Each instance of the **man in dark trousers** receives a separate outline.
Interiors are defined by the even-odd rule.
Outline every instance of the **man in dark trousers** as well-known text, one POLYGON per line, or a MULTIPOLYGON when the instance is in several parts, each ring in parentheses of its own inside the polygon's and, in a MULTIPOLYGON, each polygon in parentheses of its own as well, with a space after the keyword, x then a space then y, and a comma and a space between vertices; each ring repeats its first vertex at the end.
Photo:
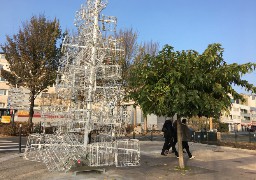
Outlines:
MULTIPOLYGON (((172 153, 175 153, 176 156, 179 157, 177 156, 179 155, 174 152, 177 152, 176 147, 177 141, 178 143, 177 136, 177 121, 176 119, 173 123, 173 133, 174 131, 173 136, 173 140, 172 153)), ((184 153, 185 153, 184 149, 183 152, 184 153)))
MULTIPOLYGON (((172 122, 169 118, 168 120, 166 120, 163 126, 162 130, 164 133, 165 142, 164 143, 161 154, 162 155, 166 156, 167 152, 168 150, 169 152, 170 147, 173 147, 173 137, 174 133, 173 129, 172 122)), ((175 155, 178 156, 178 152, 176 150, 175 155)))
POLYGON ((189 159, 192 159, 196 157, 194 156, 192 156, 191 151, 190 153, 188 142, 190 139, 190 131, 187 125, 186 124, 186 119, 182 119, 181 127, 182 143, 182 148, 185 149, 189 157, 189 159))

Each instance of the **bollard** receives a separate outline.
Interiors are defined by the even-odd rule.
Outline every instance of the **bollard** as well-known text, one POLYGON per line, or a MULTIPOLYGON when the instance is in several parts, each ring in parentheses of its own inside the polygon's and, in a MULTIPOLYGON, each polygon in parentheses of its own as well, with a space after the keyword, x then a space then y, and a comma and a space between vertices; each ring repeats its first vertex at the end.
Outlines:
POLYGON ((92 134, 91 130, 88 134, 88 144, 91 144, 92 134))
POLYGON ((21 136, 22 128, 22 124, 20 124, 19 127, 19 153, 21 153, 21 136))
POLYGON ((235 143, 237 143, 237 132, 235 130, 235 143))
POLYGON ((208 143, 209 145, 209 132, 206 132, 207 145, 208 143))
POLYGON ((153 129, 151 129, 151 141, 153 141, 153 129))
POLYGON ((133 131, 133 139, 135 139, 135 131, 133 131))

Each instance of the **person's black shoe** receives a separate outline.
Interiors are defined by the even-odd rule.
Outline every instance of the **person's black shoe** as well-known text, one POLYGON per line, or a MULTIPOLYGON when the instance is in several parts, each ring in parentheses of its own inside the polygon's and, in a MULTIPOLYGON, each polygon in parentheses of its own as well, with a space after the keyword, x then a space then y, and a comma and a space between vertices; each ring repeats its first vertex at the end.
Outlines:
POLYGON ((161 155, 166 156, 168 156, 163 152, 161 152, 161 155))

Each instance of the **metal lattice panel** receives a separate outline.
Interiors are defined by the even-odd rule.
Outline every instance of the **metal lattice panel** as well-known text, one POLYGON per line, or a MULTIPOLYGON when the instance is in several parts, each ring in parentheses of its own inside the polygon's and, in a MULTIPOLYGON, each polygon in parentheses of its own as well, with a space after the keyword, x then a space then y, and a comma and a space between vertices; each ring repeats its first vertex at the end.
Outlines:
POLYGON ((23 109, 21 110, 29 109, 29 103, 30 105, 29 98, 30 100, 29 94, 24 88, 18 87, 20 88, 16 87, 11 87, 8 92, 8 106, 9 106, 14 109, 23 109))

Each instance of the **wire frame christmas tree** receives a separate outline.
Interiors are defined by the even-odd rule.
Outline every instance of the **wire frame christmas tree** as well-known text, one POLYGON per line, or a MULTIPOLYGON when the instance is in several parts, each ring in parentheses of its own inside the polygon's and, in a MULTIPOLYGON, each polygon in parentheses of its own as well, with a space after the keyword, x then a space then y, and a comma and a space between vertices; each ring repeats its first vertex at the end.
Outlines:
POLYGON ((54 134, 31 134, 28 139, 24 157, 29 160, 44 162, 50 171, 66 171, 75 166, 78 162, 88 166, 97 166, 116 165, 117 167, 124 166, 138 166, 140 158, 140 149, 138 140, 131 140, 119 138, 124 132, 124 124, 128 122, 126 109, 122 106, 123 94, 121 71, 120 61, 124 54, 121 44, 121 40, 115 38, 115 31, 117 19, 112 16, 106 16, 100 15, 101 11, 107 6, 107 1, 99 0, 87 0, 86 5, 82 5, 80 10, 76 12, 75 23, 77 30, 76 34, 66 36, 62 44, 62 51, 64 55, 60 60, 60 64, 56 81, 56 94, 47 95, 42 98, 42 114, 45 118, 49 117, 53 118, 56 125, 56 130, 54 134))

